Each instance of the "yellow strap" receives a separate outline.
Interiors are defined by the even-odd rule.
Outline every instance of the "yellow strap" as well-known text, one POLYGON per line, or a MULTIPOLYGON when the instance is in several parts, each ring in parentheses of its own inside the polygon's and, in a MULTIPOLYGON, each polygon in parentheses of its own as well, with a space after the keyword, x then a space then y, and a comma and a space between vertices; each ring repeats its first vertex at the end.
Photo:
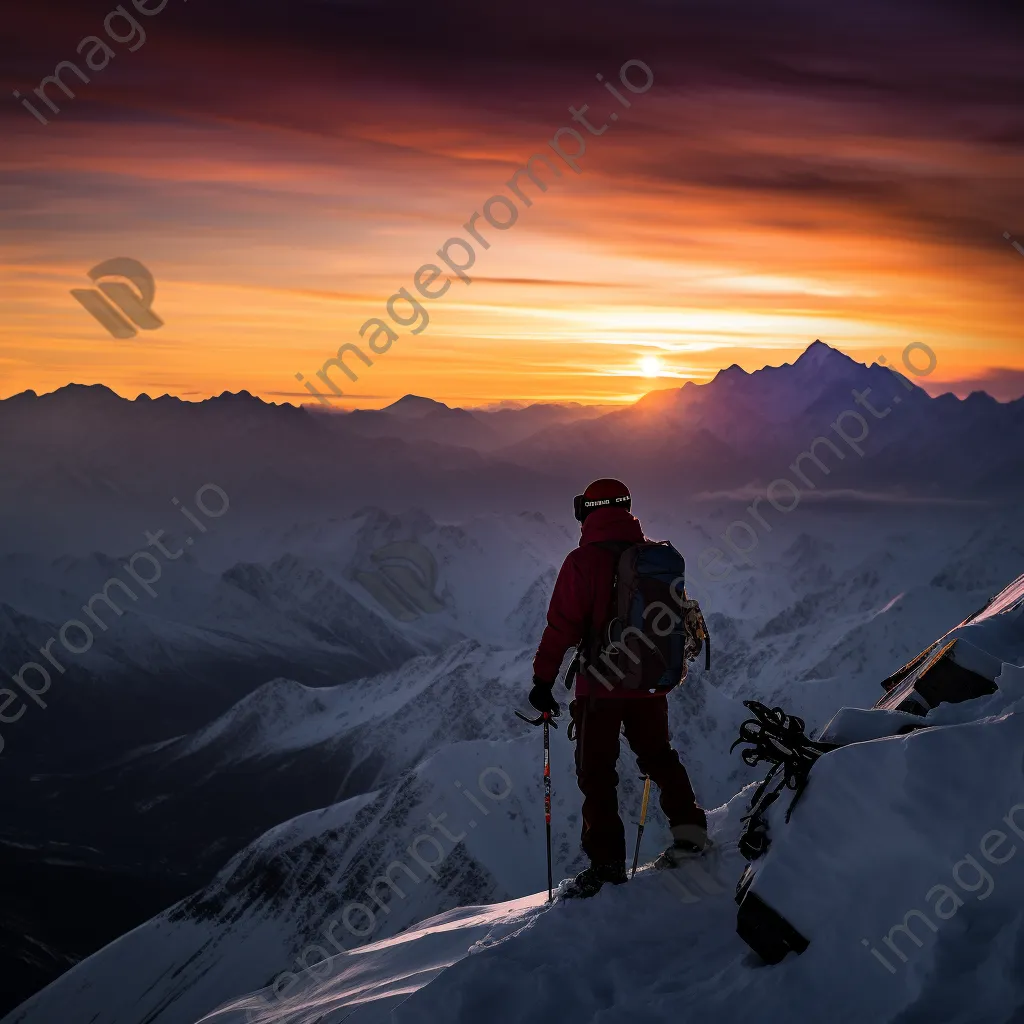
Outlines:
POLYGON ((647 810, 650 791, 651 780, 648 776, 645 780, 640 817, 640 825, 644 825, 646 817, 647 810))

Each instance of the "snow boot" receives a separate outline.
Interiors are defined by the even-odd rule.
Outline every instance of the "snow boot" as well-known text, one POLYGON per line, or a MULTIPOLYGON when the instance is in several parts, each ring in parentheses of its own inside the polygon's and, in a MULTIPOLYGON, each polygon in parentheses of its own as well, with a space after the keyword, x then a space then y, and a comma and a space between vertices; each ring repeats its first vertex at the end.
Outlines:
POLYGON ((674 841, 654 862, 654 866, 657 870, 678 868, 685 863, 702 857, 713 849, 713 843, 704 830, 691 826, 677 826, 672 829, 674 841))
POLYGON ((588 898, 596 894, 606 882, 617 885, 627 882, 627 878, 624 863, 610 863, 608 864, 595 864, 585 869, 571 881, 567 883, 560 894, 564 899, 583 898, 588 898))

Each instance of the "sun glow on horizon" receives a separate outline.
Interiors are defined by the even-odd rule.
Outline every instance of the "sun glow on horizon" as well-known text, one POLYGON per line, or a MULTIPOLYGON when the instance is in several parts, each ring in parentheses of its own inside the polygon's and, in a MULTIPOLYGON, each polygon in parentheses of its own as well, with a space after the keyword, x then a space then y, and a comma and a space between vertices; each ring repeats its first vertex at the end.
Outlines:
POLYGON ((663 371, 659 358, 655 355, 648 355, 640 358, 639 363, 640 370, 645 377, 653 378, 661 375, 663 371))

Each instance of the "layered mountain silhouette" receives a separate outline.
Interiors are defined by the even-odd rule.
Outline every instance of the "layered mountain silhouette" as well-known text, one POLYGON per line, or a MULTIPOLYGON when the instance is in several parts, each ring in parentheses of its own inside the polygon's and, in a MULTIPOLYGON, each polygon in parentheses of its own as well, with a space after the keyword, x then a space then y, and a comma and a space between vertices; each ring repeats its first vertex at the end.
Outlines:
POLYGON ((708 383, 652 392, 630 407, 609 411, 571 405, 538 405, 494 411, 460 409, 411 395, 381 410, 336 414, 263 402, 243 392, 192 403, 167 396, 126 401, 102 386, 70 385, 46 396, 26 392, 0 402, 0 431, 12 441, 0 454, 0 523, 24 550, 52 551, 55 535, 65 551, 130 541, 139 536, 139 520, 166 515, 166 502, 212 480, 232 495, 234 530, 288 520, 296 508, 319 514, 350 514, 366 504, 401 510, 413 503, 434 515, 451 516, 508 508, 560 514, 567 490, 577 490, 595 475, 627 475, 634 492, 657 501, 763 485, 787 473, 790 463, 819 436, 828 437, 847 457, 825 482, 829 488, 892 494, 1005 499, 1024 485, 1024 398, 1003 404, 980 392, 961 400, 950 394, 934 398, 878 364, 866 366, 818 341, 792 363, 748 373, 734 365, 708 383), (869 430, 855 457, 831 425, 848 410, 841 426, 855 438, 862 429, 855 416, 863 416, 869 430), (855 403, 854 391, 866 397, 881 418, 855 403))

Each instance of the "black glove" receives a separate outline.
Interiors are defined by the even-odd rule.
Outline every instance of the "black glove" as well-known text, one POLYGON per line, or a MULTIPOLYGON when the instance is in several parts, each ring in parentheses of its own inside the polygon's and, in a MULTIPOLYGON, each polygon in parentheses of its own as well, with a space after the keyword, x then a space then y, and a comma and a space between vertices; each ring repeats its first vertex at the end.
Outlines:
POLYGON ((560 716, 560 706, 553 696, 553 683, 544 681, 535 676, 533 680, 533 685, 528 698, 531 705, 540 712, 548 712, 554 717, 560 716))

